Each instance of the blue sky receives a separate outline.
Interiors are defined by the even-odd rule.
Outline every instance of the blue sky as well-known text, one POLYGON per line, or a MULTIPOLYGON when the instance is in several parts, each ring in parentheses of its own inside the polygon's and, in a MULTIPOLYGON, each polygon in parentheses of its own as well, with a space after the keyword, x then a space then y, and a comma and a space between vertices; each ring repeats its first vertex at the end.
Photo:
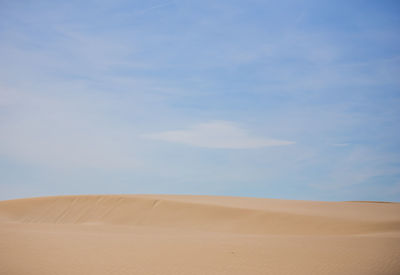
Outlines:
POLYGON ((400 201, 400 22, 398 1, 251 1, 174 1, 0 1, 0 199, 62 194, 137 193, 208 194, 320 200, 375 200, 400 201))

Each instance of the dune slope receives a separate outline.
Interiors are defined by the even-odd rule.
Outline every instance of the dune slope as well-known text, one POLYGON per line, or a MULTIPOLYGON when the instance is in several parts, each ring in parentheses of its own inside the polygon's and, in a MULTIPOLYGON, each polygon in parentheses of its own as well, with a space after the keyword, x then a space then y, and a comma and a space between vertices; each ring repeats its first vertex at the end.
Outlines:
POLYGON ((0 274, 400 274, 400 203, 352 202, 318 202, 229 197, 155 195, 92 195, 88 196, 64 196, 0 201, 0 274))

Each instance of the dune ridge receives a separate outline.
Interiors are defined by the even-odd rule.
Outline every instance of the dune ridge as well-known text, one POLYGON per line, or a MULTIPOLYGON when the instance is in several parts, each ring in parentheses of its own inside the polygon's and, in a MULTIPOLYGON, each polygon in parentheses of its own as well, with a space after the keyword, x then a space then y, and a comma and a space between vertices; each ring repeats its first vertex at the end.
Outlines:
POLYGON ((173 195, 82 195, 78 196, 57 196, 0 201, 0 274, 14 275, 25 274, 41 275, 54 274, 68 275, 76 274, 232 274, 400 274, 400 204, 375 202, 318 202, 236 197, 173 195))
MULTIPOLYGON (((86 224, 126 225, 136 226, 140 225, 166 227, 177 227, 186 229, 220 231, 235 233, 268 234, 359 234, 400 231, 400 218, 393 213, 388 217, 388 210, 399 210, 397 203, 392 207, 383 207, 381 213, 370 214, 368 218, 349 216, 349 212, 352 208, 363 209, 360 205, 347 205, 347 212, 341 212, 342 208, 331 202, 330 208, 337 211, 339 215, 326 217, 318 213, 300 213, 271 209, 266 206, 262 207, 256 207, 250 204, 236 206, 221 203, 217 204, 194 197, 189 200, 178 200, 173 196, 161 195, 157 196, 123 195, 88 195, 84 196, 64 196, 24 199, 0 202, 0 215, 10 221, 27 223, 86 224)), ((302 203, 307 206, 307 202, 302 203)))

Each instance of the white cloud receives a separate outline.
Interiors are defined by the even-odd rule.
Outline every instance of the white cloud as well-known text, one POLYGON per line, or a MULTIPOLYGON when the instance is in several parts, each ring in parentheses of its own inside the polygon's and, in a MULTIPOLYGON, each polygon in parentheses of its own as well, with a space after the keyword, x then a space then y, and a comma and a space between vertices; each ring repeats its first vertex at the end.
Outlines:
POLYGON ((239 149, 262 148, 260 147, 277 146, 290 145, 296 143, 291 141, 272 139, 251 136, 244 130, 238 127, 235 123, 224 121, 212 121, 214 122, 202 123, 185 130, 177 130, 167 131, 143 136, 152 139, 186 144, 199 147, 214 148, 239 149))

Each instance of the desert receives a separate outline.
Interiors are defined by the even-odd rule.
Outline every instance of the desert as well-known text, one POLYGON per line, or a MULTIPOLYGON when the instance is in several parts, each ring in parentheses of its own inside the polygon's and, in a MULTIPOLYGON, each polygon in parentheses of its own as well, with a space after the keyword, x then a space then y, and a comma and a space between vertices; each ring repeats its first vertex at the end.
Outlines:
POLYGON ((0 275, 325 275, 400 275, 400 1, 356 1, 282 0, 278 1, 184 0, 103 0, 99 1, 23 0, 0 0, 0 275))
POLYGON ((173 195, 83 195, 79 196, 58 196, 0 201, 0 274, 18 275, 23 274, 42 275, 55 274, 229 274, 400 274, 400 205, 396 203, 368 202, 321 202, 238 197, 173 195))

